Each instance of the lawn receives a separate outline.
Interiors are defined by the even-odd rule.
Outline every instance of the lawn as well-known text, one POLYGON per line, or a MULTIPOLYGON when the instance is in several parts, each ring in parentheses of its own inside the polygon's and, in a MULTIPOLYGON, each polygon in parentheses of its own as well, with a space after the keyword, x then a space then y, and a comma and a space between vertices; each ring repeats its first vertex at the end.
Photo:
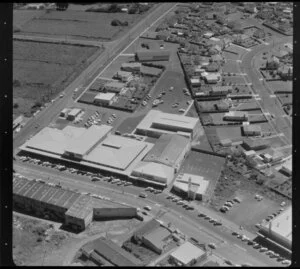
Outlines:
POLYGON ((71 37, 79 39, 92 39, 96 40, 109 41, 118 37, 138 22, 144 15, 121 13, 102 13, 68 10, 63 12, 59 11, 52 11, 37 18, 33 18, 21 27, 21 33, 61 37, 71 37), (111 20, 117 19, 123 22, 127 21, 129 26, 111 26, 111 20))
POLYGON ((278 94, 276 95, 282 105, 292 105, 292 96, 293 98, 292 94, 278 94))
POLYGON ((281 91, 287 91, 292 93, 293 91, 293 82, 291 81, 269 81, 271 82, 267 82, 268 86, 274 91, 272 92, 281 91))
POLYGON ((21 27, 32 19, 37 18, 45 14, 45 11, 43 10, 13 10, 13 26, 19 28, 21 27))
POLYGON ((24 114, 29 117, 31 113, 31 107, 38 101, 43 103, 49 101, 61 91, 85 69, 91 62, 94 54, 96 55, 97 48, 57 44, 53 44, 37 42, 32 42, 14 41, 13 46, 14 53, 13 56, 13 78, 14 82, 13 89, 13 93, 14 103, 18 103, 19 107, 14 109, 13 114, 24 114))
POLYGON ((238 68, 237 62, 233 61, 227 61, 222 68, 223 72, 234 73, 238 73, 240 72, 238 68))
POLYGON ((220 140, 227 139, 231 139, 232 141, 237 140, 242 140, 242 134, 241 127, 218 127, 217 129, 216 127, 216 132, 220 140))
POLYGON ((224 77, 223 77, 225 81, 225 83, 229 83, 236 84, 240 85, 240 84, 244 85, 245 84, 245 80, 244 80, 243 76, 226 76, 224 77))

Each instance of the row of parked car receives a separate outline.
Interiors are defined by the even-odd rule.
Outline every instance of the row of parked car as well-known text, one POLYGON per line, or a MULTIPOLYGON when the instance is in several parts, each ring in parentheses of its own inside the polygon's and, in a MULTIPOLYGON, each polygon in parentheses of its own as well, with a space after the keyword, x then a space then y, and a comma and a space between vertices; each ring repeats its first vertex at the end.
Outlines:
POLYGON ((183 200, 181 198, 177 197, 174 195, 168 195, 167 198, 168 199, 174 202, 178 205, 182 205, 185 209, 190 210, 194 210, 195 208, 191 205, 187 203, 183 200))
POLYGON ((244 242, 248 244, 248 245, 252 245, 254 249, 256 249, 263 253, 264 253, 270 257, 271 258, 276 258, 277 260, 278 261, 285 265, 289 265, 290 263, 290 261, 282 257, 277 253, 273 252, 275 251, 268 250, 268 248, 264 247, 258 243, 252 240, 251 240, 246 236, 242 234, 236 233, 238 232, 233 232, 232 235, 233 235, 240 239, 244 242))
POLYGON ((86 123, 83 125, 88 128, 92 125, 98 124, 97 125, 101 124, 101 121, 100 114, 97 110, 95 113, 88 118, 86 123))
POLYGON ((147 191, 151 192, 155 194, 158 194, 162 193, 162 190, 159 190, 152 187, 148 187, 144 190, 147 191))
POLYGON ((199 213, 198 216, 201 217, 202 217, 207 220, 211 223, 215 225, 216 226, 221 226, 222 224, 221 222, 203 213, 199 213))
POLYGON ((235 198, 231 200, 227 200, 220 209, 221 212, 224 213, 225 213, 231 209, 235 203, 241 203, 241 199, 237 197, 235 197, 235 198))

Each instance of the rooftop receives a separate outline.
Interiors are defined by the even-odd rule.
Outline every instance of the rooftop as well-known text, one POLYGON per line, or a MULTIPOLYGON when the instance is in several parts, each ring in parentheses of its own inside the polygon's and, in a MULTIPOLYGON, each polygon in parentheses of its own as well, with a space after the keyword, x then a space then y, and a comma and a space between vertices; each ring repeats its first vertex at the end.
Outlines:
POLYGON ((74 202, 66 213, 67 216, 70 216, 76 218, 83 219, 90 214, 91 214, 93 209, 91 201, 92 199, 90 196, 86 195, 82 195, 75 201, 77 202, 74 202))
POLYGON ((174 181, 174 186, 182 190, 183 191, 188 192, 188 186, 189 178, 191 178, 191 183, 192 191, 196 192, 198 194, 204 194, 206 191, 209 185, 209 181, 208 180, 204 180, 202 176, 192 175, 194 174, 189 174, 185 173, 181 178, 177 178, 175 182, 174 181))
POLYGON ((192 261, 194 259, 196 259, 206 253, 201 249, 189 242, 186 242, 183 244, 176 250, 171 254, 171 256, 180 262, 185 265, 192 261))
POLYGON ((145 50, 141 51, 137 51, 136 53, 138 58, 141 58, 155 56, 168 56, 170 55, 170 51, 168 50, 145 50))
POLYGON ((100 93, 96 95, 94 99, 97 100, 103 100, 108 101, 112 100, 115 96, 117 94, 113 93, 100 93))
POLYGON ((106 87, 120 88, 120 89, 125 87, 125 84, 120 82, 118 82, 112 81, 107 83, 103 86, 106 87))

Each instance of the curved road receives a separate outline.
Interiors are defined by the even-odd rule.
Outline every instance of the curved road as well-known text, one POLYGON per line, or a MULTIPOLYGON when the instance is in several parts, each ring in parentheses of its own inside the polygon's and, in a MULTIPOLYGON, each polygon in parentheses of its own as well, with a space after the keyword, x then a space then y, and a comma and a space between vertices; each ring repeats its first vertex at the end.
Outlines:
POLYGON ((292 42, 292 37, 285 37, 271 44, 267 45, 260 45, 254 48, 249 52, 243 55, 241 59, 240 68, 242 73, 247 73, 248 78, 248 82, 251 82, 256 93, 259 93, 261 100, 259 103, 262 108, 268 112, 275 115, 275 119, 269 121, 270 125, 279 133, 284 133, 284 140, 285 144, 291 144, 292 133, 291 122, 287 117, 282 117, 285 113, 282 108, 281 105, 276 102, 276 98, 270 98, 270 94, 271 94, 266 86, 260 78, 262 78, 262 74, 261 76, 256 69, 253 64, 253 60, 255 56, 265 51, 270 51, 274 45, 275 46, 286 43, 292 42))

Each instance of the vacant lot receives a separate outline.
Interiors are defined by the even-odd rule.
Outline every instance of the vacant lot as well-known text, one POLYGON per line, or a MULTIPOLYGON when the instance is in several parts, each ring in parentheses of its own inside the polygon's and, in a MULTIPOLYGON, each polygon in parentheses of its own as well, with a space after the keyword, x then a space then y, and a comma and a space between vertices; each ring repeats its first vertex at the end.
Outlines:
POLYGON ((180 173, 188 173, 203 176, 205 180, 210 180, 211 182, 216 181, 219 177, 222 169, 225 162, 225 158, 219 157, 212 155, 194 151, 191 151, 190 153, 184 162, 181 169, 180 173))
POLYGON ((293 89, 293 85, 292 81, 269 81, 271 82, 267 82, 268 86, 274 91, 272 92, 281 91, 287 91, 292 93, 293 89))
POLYGON ((292 96, 293 98, 292 94, 277 94, 277 96, 279 100, 282 105, 292 105, 292 96))
POLYGON ((241 140, 242 138, 242 134, 241 127, 219 127, 215 129, 220 140, 227 139, 231 139, 233 141, 237 140, 241 140))
POLYGON ((15 41, 13 45, 14 54, 13 55, 13 80, 14 78, 13 92, 14 104, 19 104, 14 107, 14 114, 24 114, 30 117, 31 111, 31 107, 37 102, 47 102, 61 91, 87 67, 93 59, 97 48, 45 43, 35 42, 29 42, 15 41))
POLYGON ((91 39, 96 40, 109 41, 118 37, 138 22, 144 15, 140 15, 123 13, 99 13, 69 10, 68 10, 63 12, 57 11, 52 11, 41 16, 30 20, 21 27, 21 33, 48 36, 64 37, 82 39, 91 39), (127 21, 129 26, 111 26, 111 20, 117 19, 122 22, 127 21))
POLYGON ((20 29, 22 26, 31 20, 39 17, 45 14, 45 11, 43 10, 14 10, 13 13, 13 26, 20 29))
POLYGON ((225 83, 229 83, 230 84, 231 82, 231 85, 245 85, 245 81, 243 77, 244 76, 228 76, 224 77, 224 79, 225 83))
POLYGON ((223 54, 226 60, 231 61, 235 61, 239 59, 239 55, 232 52, 236 52, 234 51, 236 50, 227 48, 226 51, 224 50, 223 54))
POLYGON ((235 73, 239 73, 239 71, 238 67, 237 62, 233 61, 227 61, 222 68, 223 70, 223 72, 235 73))

